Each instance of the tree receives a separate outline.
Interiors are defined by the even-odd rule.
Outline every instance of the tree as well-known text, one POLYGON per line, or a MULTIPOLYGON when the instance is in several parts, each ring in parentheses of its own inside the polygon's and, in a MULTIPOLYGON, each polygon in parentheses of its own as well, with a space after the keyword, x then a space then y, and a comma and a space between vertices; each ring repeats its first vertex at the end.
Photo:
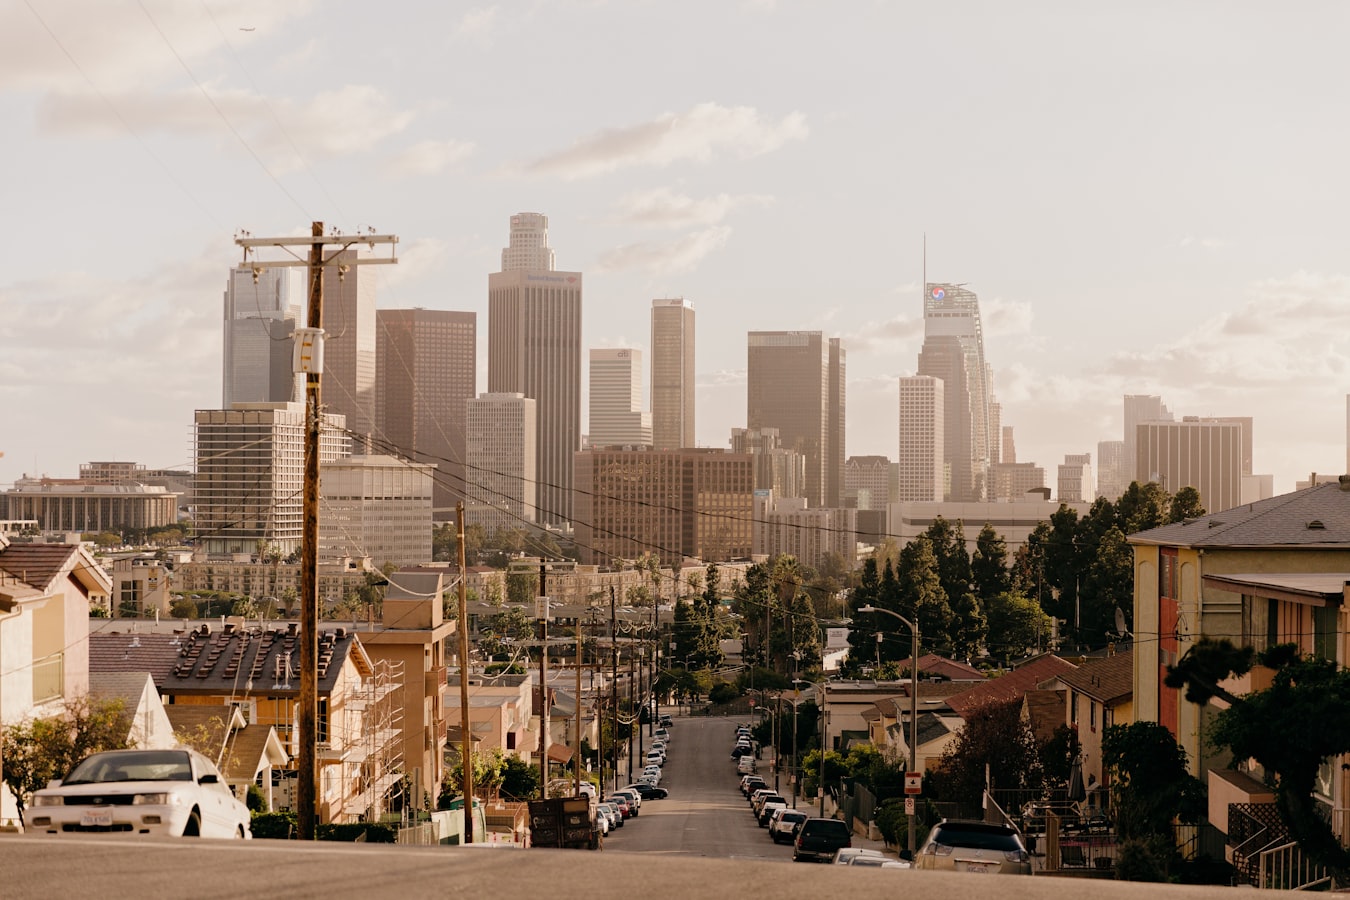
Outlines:
POLYGON ((733 591, 733 609, 742 619, 744 630, 743 636, 746 661, 763 665, 768 663, 768 649, 765 642, 765 619, 774 613, 774 596, 770 571, 764 563, 757 563, 747 568, 744 580, 739 583, 733 591))
POLYGON ((1334 661, 1301 655, 1294 644, 1276 645, 1259 654, 1249 647, 1238 648, 1228 640, 1200 639, 1169 671, 1164 683, 1173 688, 1186 687, 1186 700, 1203 705, 1216 696, 1230 705, 1216 715, 1209 736, 1215 746, 1229 749, 1236 760, 1255 760, 1275 784, 1276 807, 1292 838, 1315 860, 1340 872, 1350 871, 1350 851, 1343 849, 1327 821, 1320 816, 1314 794, 1319 772, 1325 761, 1350 752, 1350 670, 1338 668, 1334 661), (1238 697, 1225 690, 1218 682, 1250 671, 1254 662, 1274 670, 1270 687, 1238 697))
POLYGON ((1123 839, 1146 840, 1153 837, 1170 836, 1172 819, 1179 818, 1184 822, 1196 822, 1205 814, 1203 784, 1188 772, 1186 753, 1165 726, 1155 722, 1140 721, 1125 725, 1108 726, 1103 735, 1102 762, 1111 773, 1112 808, 1119 836, 1123 839))
POLYGON ((849 650, 843 666, 844 674, 855 677, 860 674, 863 668, 874 663, 876 650, 877 616, 856 612, 860 607, 877 604, 879 600, 879 579, 877 558, 873 556, 864 561, 859 583, 851 592, 849 603, 852 620, 848 636, 849 650))
POLYGON ((1167 519, 1168 523, 1178 523, 1188 519, 1195 518, 1206 515, 1206 510, 1202 503, 1199 491, 1194 486, 1185 486, 1178 490, 1171 500, 1167 519))
MULTIPOLYGON (((496 799, 502 786, 502 776, 505 759, 501 750, 486 751, 471 751, 470 758, 473 791, 476 797, 496 799)), ((438 809, 448 809, 451 800, 462 795, 463 775, 462 754, 458 748, 450 748, 447 752, 447 763, 437 804, 438 809)))
POLYGON ((985 607, 989 652, 1003 659, 1019 658, 1044 646, 1048 641, 1051 631, 1051 619, 1034 600, 1017 591, 1001 593, 988 600, 985 607))
POLYGON ((507 601, 514 604, 528 604, 534 601, 538 592, 538 574, 530 572, 511 572, 506 577, 506 589, 507 601))
POLYGON ((973 578, 970 557, 967 550, 962 522, 958 519, 954 524, 939 515, 925 532, 931 545, 941 586, 947 597, 957 598, 967 591, 973 578))
POLYGON ((1127 535, 1166 524, 1170 498, 1165 490, 1155 482, 1141 483, 1135 480, 1115 504, 1117 523, 1127 535))
POLYGON ((1008 570, 1008 555, 1005 541, 987 522, 981 530, 977 538, 976 549, 971 560, 971 573, 976 595, 982 600, 1007 591, 1011 589, 1011 576, 1008 570))
POLYGON ((0 758, 3 762, 3 781, 13 796, 22 822, 27 802, 33 791, 45 787, 49 781, 64 777, 76 763, 92 753, 127 748, 128 727, 123 718, 123 703, 119 700, 103 701, 84 698, 67 701, 62 712, 56 716, 35 718, 15 724, 0 726, 0 758))
POLYGON ((938 769, 932 776, 939 798, 973 807, 982 805, 987 770, 993 787, 999 789, 1040 788, 1044 782, 1040 750, 1029 724, 1021 715, 1021 697, 1002 701, 993 701, 980 705, 967 716, 965 726, 941 757, 938 769))
POLYGON ((821 661, 822 647, 819 628, 816 622, 813 606, 809 597, 805 592, 800 592, 793 600, 788 612, 791 619, 790 633, 792 642, 791 653, 796 662, 798 671, 804 671, 819 668, 821 661))
POLYGON ((500 795, 508 799, 515 800, 526 800, 538 797, 540 793, 540 772, 538 768, 515 755, 504 756, 500 769, 500 795))
POLYGON ((1124 533, 1113 524, 1091 554, 1081 582, 1080 603, 1080 638, 1091 647, 1100 647, 1110 640, 1122 638, 1116 627, 1116 611, 1121 610, 1128 620, 1133 608, 1134 561, 1133 552, 1124 533))
POLYGON ((984 644, 987 632, 987 621, 979 599, 975 593, 968 591, 958 597, 953 607, 953 618, 951 632, 951 652, 955 658, 969 660, 974 658, 984 644))
MULTIPOLYGON (((921 535, 903 548, 895 577, 899 588, 899 613, 918 625, 922 638, 930 647, 941 650, 950 650, 951 642, 950 628, 954 616, 939 577, 936 557, 926 536, 921 535)), ((908 658, 909 645, 907 641, 902 658, 908 658)))

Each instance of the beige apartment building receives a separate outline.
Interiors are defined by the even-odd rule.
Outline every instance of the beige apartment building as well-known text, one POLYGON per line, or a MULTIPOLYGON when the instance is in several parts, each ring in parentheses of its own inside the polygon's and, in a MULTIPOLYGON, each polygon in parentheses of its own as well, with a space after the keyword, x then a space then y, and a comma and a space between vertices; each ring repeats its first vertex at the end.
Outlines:
POLYGON ((432 558, 433 466, 383 455, 349 457, 327 463, 320 470, 321 509, 320 513, 319 554, 322 559, 369 557, 377 568, 389 563, 402 566, 428 561, 432 558))
POLYGON ((651 316, 651 388, 652 444, 655 449, 668 450, 695 446, 695 311, 692 303, 682 298, 652 300, 651 316))

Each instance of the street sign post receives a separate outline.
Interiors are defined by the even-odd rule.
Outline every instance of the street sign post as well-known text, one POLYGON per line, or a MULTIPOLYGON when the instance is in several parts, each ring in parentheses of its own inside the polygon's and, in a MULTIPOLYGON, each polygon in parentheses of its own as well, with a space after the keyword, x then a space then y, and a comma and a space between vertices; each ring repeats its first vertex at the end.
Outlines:
POLYGON ((904 778, 904 790, 906 795, 918 795, 922 793, 922 774, 914 772, 906 772, 904 778))

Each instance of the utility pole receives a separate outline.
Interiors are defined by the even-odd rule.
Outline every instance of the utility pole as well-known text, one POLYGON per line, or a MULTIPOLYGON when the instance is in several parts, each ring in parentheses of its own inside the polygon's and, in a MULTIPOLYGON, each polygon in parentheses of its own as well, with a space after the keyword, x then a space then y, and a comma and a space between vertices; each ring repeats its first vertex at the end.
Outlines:
POLYGON ((469 696, 469 664, 465 533, 465 505, 461 500, 457 505, 457 522, 459 578, 458 593, 458 618, 460 669, 461 741, 462 792, 464 800, 464 843, 469 844, 473 842, 473 786, 471 757, 472 743, 469 696))
POLYGON ((575 700, 576 704, 575 723, 575 744, 574 767, 575 777, 574 796, 581 797, 581 757, 582 697, 582 669, 583 631, 581 615, 575 619, 576 631, 576 663, 575 700))
POLYGON ((611 584, 610 589, 611 621, 610 637, 611 649, 611 693, 612 697, 611 710, 612 723, 611 740, 614 770, 614 790, 619 789, 619 748, 618 733, 618 688, 617 684, 618 664, 616 616, 616 594, 615 587, 611 584))
POLYGON ((300 579, 301 633, 300 692, 297 720, 298 740, 297 828, 301 840, 314 840, 317 817, 318 603, 317 566, 320 442, 322 420, 321 379, 323 368, 323 266, 355 245, 365 244, 373 250, 376 244, 391 246, 390 259, 346 259, 339 269, 339 278, 345 276, 345 266, 363 264, 392 264, 398 261, 391 255, 398 236, 375 234, 325 237, 323 222, 313 221, 310 237, 255 238, 247 234, 234 240, 244 251, 244 264, 252 266, 255 279, 265 268, 306 267, 308 282, 307 328, 297 330, 295 370, 306 375, 304 470, 300 579), (259 247, 281 248, 290 258, 265 263, 249 259, 259 247), (308 260, 301 260, 289 247, 309 247, 308 260), (325 248, 331 244, 339 248, 325 258, 325 248))
POLYGON ((539 621, 539 633, 541 653, 540 666, 540 738, 539 745, 541 776, 541 798, 547 800, 549 795, 548 786, 549 696, 547 678, 547 652, 549 603, 545 588, 546 563, 540 561, 537 606, 537 617, 539 621))

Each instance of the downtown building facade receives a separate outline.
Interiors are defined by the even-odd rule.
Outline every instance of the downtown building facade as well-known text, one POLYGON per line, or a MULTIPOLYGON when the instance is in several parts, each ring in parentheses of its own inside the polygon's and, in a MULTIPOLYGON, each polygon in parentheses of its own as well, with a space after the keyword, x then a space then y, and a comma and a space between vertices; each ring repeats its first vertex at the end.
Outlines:
POLYGON ((977 295, 959 284, 929 283, 925 285, 924 308, 925 339, 919 354, 917 374, 937 378, 943 382, 944 416, 943 453, 950 479, 945 498, 962 503, 985 499, 987 470, 994 455, 990 444, 995 438, 990 410, 992 400, 988 367, 985 362, 981 320, 977 295))
POLYGON ((432 557, 432 479, 434 467, 380 454, 368 456, 352 456, 327 462, 320 470, 321 509, 318 551, 320 558, 327 560, 368 557, 377 568, 390 564, 401 566, 429 562, 432 557))
MULTIPOLYGON (((196 410, 194 414, 195 500, 195 528, 200 545, 210 557, 256 553, 260 542, 286 556, 298 551, 301 546, 305 431, 303 404, 297 402, 281 403, 243 403, 224 410, 196 410)), ((320 432, 320 466, 350 455, 350 442, 342 415, 324 414, 320 432)))
POLYGON ((537 499, 536 431, 537 403, 520 392, 508 393, 486 393, 466 402, 466 469, 467 489, 465 523, 481 525, 490 536, 501 529, 527 527, 535 523, 537 499))
POLYGON ((343 416, 350 433, 368 439, 376 430, 377 338, 376 302, 376 283, 372 267, 355 265, 357 250, 349 249, 338 254, 322 270, 324 349, 324 370, 322 376, 322 397, 325 409, 331 414, 343 416))
POLYGON ((1091 454, 1066 454, 1064 462, 1058 467, 1056 498, 1062 502, 1077 502, 1090 501, 1096 496, 1091 463, 1091 454))
POLYGON ((755 499, 754 555, 772 558, 782 554, 791 554, 803 565, 820 568, 831 554, 843 560, 845 570, 856 568, 858 553, 858 510, 845 508, 809 508, 803 498, 787 497, 779 498, 766 491, 757 491, 755 499))
POLYGON ((1125 441, 1099 441, 1097 447, 1098 470, 1097 475, 1097 496, 1114 502, 1125 492, 1129 484, 1125 468, 1125 441))
POLYGON ((682 298, 652 300, 651 313, 651 392, 652 444, 655 450, 669 450, 695 446, 695 311, 692 303, 682 298))
POLYGON ((652 442, 652 417, 642 410, 642 355, 640 350, 628 348, 605 348, 589 350, 589 422, 587 445, 593 447, 616 446, 650 446, 652 442))
POLYGON ((293 368, 294 331, 301 316, 301 307, 292 295, 292 281, 289 268, 256 269, 252 265, 231 268, 224 296, 223 337, 222 408, 229 408, 234 402, 283 402, 302 399, 303 385, 293 368))
POLYGON ((1205 419, 1187 416, 1180 421, 1141 422, 1136 427, 1135 459, 1136 463, 1135 480, 1142 483, 1155 482, 1172 495, 1188 485, 1197 489, 1203 506, 1212 514, 1243 504, 1243 476, 1252 474, 1243 470, 1245 446, 1249 446, 1251 419, 1224 419, 1205 419))
POLYGON ((849 457, 845 465, 843 505, 847 508, 862 510, 885 510, 890 503, 891 463, 887 457, 875 455, 849 457))
POLYGON ((946 428, 945 424, 946 406, 944 381, 932 375, 903 376, 899 380, 899 439, 897 500, 927 502, 942 500, 947 493, 948 467, 945 450, 946 428))
POLYGON ((415 309, 377 310, 377 359, 378 363, 376 424, 378 450, 436 467, 433 486, 433 517, 439 522, 453 518, 456 502, 465 497, 465 403, 476 396, 476 367, 477 313, 466 311, 415 309))
POLYGON ((547 242, 547 217, 532 212, 512 216, 510 245, 502 251, 502 272, 489 274, 489 342, 488 393, 519 393, 537 402, 536 457, 537 474, 536 521, 544 525, 565 525, 572 520, 573 456, 581 447, 581 345, 582 273, 555 271, 553 253, 547 242))
POLYGON ((756 491, 771 490, 777 496, 800 497, 805 496, 805 457, 797 451, 783 447, 778 428, 761 428, 755 429, 733 428, 730 441, 731 451, 738 454, 748 454, 752 457, 754 473, 754 487, 756 491))
POLYGON ((607 565, 618 559, 636 559, 646 553, 658 555, 662 566, 679 567, 688 557, 706 562, 724 562, 751 556, 754 492, 751 456, 708 448, 686 448, 673 451, 601 449, 581 451, 575 455, 575 538, 582 565, 607 565))
POLYGON ((797 331, 750 332, 748 334, 747 429, 777 428, 784 447, 799 452, 805 458, 806 479, 804 497, 812 507, 840 507, 845 455, 845 399, 846 353, 839 339, 825 339, 821 332, 797 331))
POLYGON ((177 521, 177 503, 179 495, 163 487, 134 483, 111 484, 88 482, 78 479, 58 479, 26 476, 16 480, 12 488, 0 494, 0 519, 35 523, 37 529, 44 532, 120 532, 126 529, 142 530, 172 525, 177 521))

